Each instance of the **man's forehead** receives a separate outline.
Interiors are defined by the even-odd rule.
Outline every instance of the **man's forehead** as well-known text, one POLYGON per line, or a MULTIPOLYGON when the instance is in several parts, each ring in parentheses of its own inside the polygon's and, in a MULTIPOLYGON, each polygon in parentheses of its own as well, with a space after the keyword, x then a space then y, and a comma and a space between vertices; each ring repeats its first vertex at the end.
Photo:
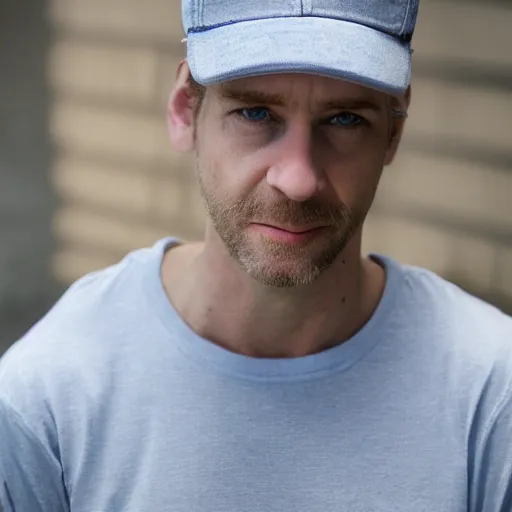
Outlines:
POLYGON ((249 103, 261 103, 285 106, 291 106, 306 102, 327 107, 345 103, 350 104, 359 104, 363 107, 381 109, 386 103, 387 95, 383 93, 361 85, 338 79, 313 75, 297 74, 282 74, 250 77, 222 83, 218 85, 218 91, 221 97, 249 103))

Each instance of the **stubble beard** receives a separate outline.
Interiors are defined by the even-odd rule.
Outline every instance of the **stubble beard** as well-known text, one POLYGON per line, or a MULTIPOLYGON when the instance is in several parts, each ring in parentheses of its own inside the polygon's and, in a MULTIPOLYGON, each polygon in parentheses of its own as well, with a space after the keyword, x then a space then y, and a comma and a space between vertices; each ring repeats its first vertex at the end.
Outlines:
POLYGON ((341 202, 334 204, 317 197, 301 202, 286 200, 277 201, 258 197, 255 192, 233 203, 229 198, 216 195, 213 191, 214 187, 207 187, 198 168, 199 182, 202 196, 212 225, 233 259, 253 278, 260 283, 269 287, 288 288, 309 285, 319 278, 322 273, 331 267, 343 251, 363 222, 364 216, 353 211, 341 202), (329 227, 326 235, 305 244, 286 244, 262 236, 257 244, 247 231, 250 224, 254 220, 271 224, 323 225, 329 227))

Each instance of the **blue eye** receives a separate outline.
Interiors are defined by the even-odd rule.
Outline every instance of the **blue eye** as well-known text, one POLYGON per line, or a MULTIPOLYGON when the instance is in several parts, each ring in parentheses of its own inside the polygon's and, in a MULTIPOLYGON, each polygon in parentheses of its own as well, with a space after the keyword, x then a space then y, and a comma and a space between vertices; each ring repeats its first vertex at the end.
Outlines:
POLYGON ((254 107, 252 108, 244 108, 239 111, 240 115, 244 118, 249 121, 255 122, 259 122, 266 121, 270 119, 270 114, 267 108, 259 107, 254 107))
POLYGON ((348 113, 342 113, 335 116, 330 120, 329 124, 344 127, 354 127, 362 123, 362 118, 356 114, 348 113))

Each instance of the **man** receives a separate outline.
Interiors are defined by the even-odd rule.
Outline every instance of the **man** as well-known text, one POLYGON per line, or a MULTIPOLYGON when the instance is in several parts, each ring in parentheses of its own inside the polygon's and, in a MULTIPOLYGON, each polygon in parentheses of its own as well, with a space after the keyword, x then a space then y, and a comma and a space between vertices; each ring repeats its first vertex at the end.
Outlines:
POLYGON ((361 231, 383 168, 392 161, 399 143, 409 102, 411 39, 418 9, 417 0, 286 1, 185 0, 183 10, 189 58, 180 65, 169 105, 169 128, 175 149, 196 152, 198 177, 208 213, 204 244, 184 244, 170 238, 130 254, 119 264, 77 281, 47 316, 8 352, 0 368, 0 500, 5 510, 21 512, 51 511, 296 512, 508 512, 512 511, 512 319, 425 270, 406 266, 384 256, 361 257, 361 231))

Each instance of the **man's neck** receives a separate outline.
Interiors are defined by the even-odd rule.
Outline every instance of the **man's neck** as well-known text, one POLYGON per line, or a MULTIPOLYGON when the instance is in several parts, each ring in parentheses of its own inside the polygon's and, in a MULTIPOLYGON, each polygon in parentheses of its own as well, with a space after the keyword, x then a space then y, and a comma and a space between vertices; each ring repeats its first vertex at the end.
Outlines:
POLYGON ((168 297, 184 321, 199 335, 231 351, 254 357, 299 357, 319 352, 347 340, 365 324, 373 313, 381 297, 385 281, 384 270, 375 262, 361 258, 359 241, 354 239, 338 260, 311 285, 293 288, 280 289, 263 286, 252 279, 226 252, 209 249, 203 244, 183 245, 168 251, 164 258, 162 269, 162 278, 168 297))

